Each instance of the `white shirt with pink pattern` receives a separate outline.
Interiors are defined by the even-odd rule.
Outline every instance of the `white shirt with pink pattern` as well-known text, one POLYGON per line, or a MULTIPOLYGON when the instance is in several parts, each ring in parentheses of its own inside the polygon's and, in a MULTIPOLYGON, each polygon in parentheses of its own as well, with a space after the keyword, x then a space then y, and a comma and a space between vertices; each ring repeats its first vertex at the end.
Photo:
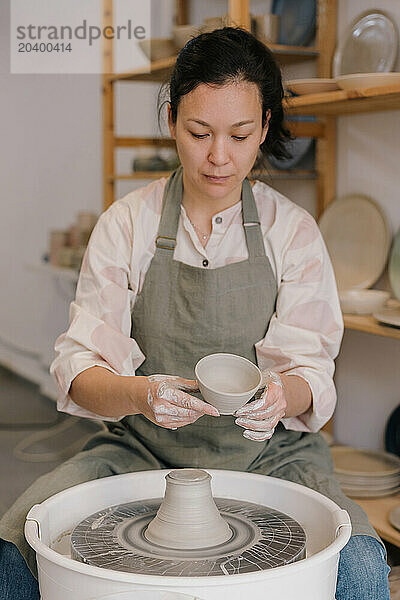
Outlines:
MULTIPOLYGON (((317 431, 331 418, 336 402, 336 390, 333 382, 334 360, 338 353, 343 333, 343 323, 332 266, 318 227, 309 213, 264 183, 256 181, 253 188, 266 251, 278 285, 276 311, 271 318, 266 335, 255 343, 258 364, 261 369, 269 368, 287 375, 297 375, 308 381, 313 397, 312 407, 301 416, 281 419, 287 429, 311 432, 317 431)), ((154 254, 166 178, 161 178, 126 195, 101 215, 91 236, 81 269, 75 298, 70 307, 70 323, 67 331, 56 339, 55 348, 57 355, 50 367, 60 389, 57 406, 60 411, 83 417, 113 421, 124 418, 102 417, 75 404, 68 393, 71 382, 81 372, 95 365, 104 367, 121 376, 133 376, 145 357, 135 340, 130 337, 131 317, 136 295, 141 290, 146 273, 154 254)), ((241 201, 214 215, 212 219, 212 232, 206 247, 202 247, 183 207, 180 216, 174 259, 202 269, 204 259, 208 260, 208 270, 246 259, 248 255, 241 215, 241 201)))

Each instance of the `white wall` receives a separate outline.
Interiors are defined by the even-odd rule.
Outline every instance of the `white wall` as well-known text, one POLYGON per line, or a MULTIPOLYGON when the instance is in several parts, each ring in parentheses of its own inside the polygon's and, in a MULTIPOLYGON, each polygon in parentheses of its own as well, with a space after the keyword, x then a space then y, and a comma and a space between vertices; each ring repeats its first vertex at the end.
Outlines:
MULTIPOLYGON (((25 266, 38 263, 46 248, 48 230, 55 228, 66 228, 74 219, 78 211, 86 209, 100 212, 102 205, 101 89, 99 76, 9 75, 9 10, 7 2, 0 2, 0 127, 2 142, 0 149, 1 212, 0 259, 0 276, 3 283, 0 294, 0 361, 30 374, 30 364, 38 360, 44 372, 51 358, 52 339, 66 326, 67 308, 74 289, 68 282, 55 280, 25 266), (15 348, 28 350, 24 361, 15 348)), ((385 419, 400 400, 399 369, 400 345, 397 341, 347 330, 338 362, 336 378, 339 400, 336 418, 336 434, 339 441, 372 448, 382 446, 385 419)), ((400 225, 398 142, 400 131, 400 110, 392 112, 341 117, 338 122, 338 195, 354 192, 366 193, 380 203, 389 218, 393 233, 400 225)), ((157 135, 158 128, 155 110, 157 86, 150 84, 119 84, 117 94, 117 130, 120 135, 157 135)), ((395 0, 381 0, 377 3, 369 0, 339 0, 339 36, 356 15, 379 4, 379 9, 387 11, 400 28, 400 4, 395 0)), ((315 184, 311 182, 273 182, 278 189, 312 212, 315 204, 315 184)), ((173 0, 156 0, 153 5, 153 37, 167 35, 172 22, 173 0)), ((192 1, 192 21, 199 24, 203 17, 225 13, 227 0, 192 1)), ((285 77, 308 76, 315 72, 312 63, 285 69, 285 77)), ((133 155, 128 149, 118 152, 118 168, 128 170, 133 155)), ((251 11, 256 14, 268 9, 270 0, 251 0, 251 11)), ((117 195, 121 196, 143 182, 117 184, 117 195)), ((387 285, 385 278, 380 284, 387 285)))

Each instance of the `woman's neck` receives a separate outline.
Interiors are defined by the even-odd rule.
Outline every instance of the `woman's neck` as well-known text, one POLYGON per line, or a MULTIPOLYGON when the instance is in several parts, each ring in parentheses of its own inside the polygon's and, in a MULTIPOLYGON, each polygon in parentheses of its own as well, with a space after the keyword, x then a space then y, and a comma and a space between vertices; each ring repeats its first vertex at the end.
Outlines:
POLYGON ((196 190, 191 188, 190 183, 186 181, 185 174, 183 174, 183 192, 182 203, 190 219, 191 218, 196 218, 204 223, 210 221, 214 215, 240 202, 241 198, 241 186, 235 189, 227 196, 220 198, 207 197, 196 190))

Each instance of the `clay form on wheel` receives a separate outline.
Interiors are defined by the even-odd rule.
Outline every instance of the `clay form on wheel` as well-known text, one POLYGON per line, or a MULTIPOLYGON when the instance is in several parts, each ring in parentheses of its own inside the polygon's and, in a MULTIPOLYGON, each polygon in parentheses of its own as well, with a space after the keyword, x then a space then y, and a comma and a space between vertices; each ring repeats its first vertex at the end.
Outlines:
POLYGON ((261 373, 257 366, 246 358, 234 354, 224 353, 218 353, 206 356, 199 360, 195 367, 195 376, 198 382, 201 393, 205 401, 213 405, 224 415, 232 414, 247 403, 256 392, 262 381, 261 373))
POLYGON ((227 522, 223 519, 218 510, 213 499, 211 489, 211 476, 205 471, 198 469, 180 469, 171 471, 166 477, 166 490, 164 499, 155 517, 149 524, 144 534, 149 541, 155 544, 173 549, 196 549, 220 545, 228 541, 232 536, 232 532, 227 522))

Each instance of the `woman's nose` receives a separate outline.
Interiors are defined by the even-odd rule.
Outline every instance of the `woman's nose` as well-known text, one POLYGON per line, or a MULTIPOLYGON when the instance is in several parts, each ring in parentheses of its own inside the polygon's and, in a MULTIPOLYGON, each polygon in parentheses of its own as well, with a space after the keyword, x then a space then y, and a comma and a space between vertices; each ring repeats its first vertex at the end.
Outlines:
POLYGON ((209 150, 208 158, 212 163, 216 165, 221 166, 229 162, 229 154, 224 140, 220 139, 215 139, 212 144, 209 150))

